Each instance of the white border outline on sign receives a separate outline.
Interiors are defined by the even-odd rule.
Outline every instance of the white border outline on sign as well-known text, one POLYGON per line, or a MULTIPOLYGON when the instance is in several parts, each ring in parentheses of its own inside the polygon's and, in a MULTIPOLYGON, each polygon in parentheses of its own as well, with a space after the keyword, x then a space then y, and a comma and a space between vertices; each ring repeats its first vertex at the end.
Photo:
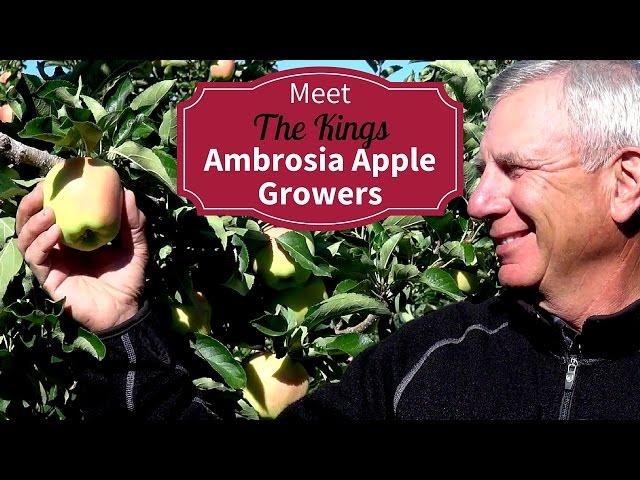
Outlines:
POLYGON ((186 139, 186 111, 199 103, 207 91, 252 91, 274 82, 292 78, 306 76, 329 75, 346 77, 366 81, 389 90, 410 91, 416 91, 435 90, 443 104, 455 111, 454 123, 455 139, 455 153, 453 165, 455 172, 455 188, 445 193, 441 198, 436 207, 391 207, 365 217, 338 222, 303 222, 277 217, 263 212, 253 207, 206 207, 200 197, 194 192, 186 188, 186 142, 182 141, 183 153, 182 177, 183 183, 182 187, 183 191, 191 193, 200 203, 204 211, 217 210, 224 210, 229 211, 240 210, 246 212, 251 211, 256 212, 268 218, 292 224, 325 226, 334 225, 350 224, 381 216, 387 212, 396 210, 407 211, 411 210, 428 211, 439 210, 443 200, 458 189, 458 170, 457 166, 458 152, 458 109, 443 98, 439 89, 434 87, 413 88, 409 87, 390 87, 368 78, 364 78, 360 76, 337 72, 319 72, 303 72, 288 75, 269 80, 251 87, 237 87, 231 88, 219 87, 213 88, 207 87, 203 88, 201 94, 195 102, 183 108, 182 124, 183 128, 183 139, 186 139))

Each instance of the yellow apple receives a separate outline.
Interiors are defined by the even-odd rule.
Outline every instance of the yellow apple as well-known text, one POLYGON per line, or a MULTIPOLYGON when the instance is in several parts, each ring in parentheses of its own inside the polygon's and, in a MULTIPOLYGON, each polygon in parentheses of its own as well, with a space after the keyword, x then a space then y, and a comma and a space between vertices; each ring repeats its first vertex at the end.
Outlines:
POLYGON ((235 60, 217 60, 216 62, 210 65, 210 70, 211 78, 216 81, 227 81, 232 79, 235 72, 235 60))
POLYGON ((200 292, 195 292, 192 304, 176 304, 171 307, 172 313, 172 327, 174 331, 183 334, 190 332, 196 332, 207 335, 211 334, 211 307, 205 296, 200 292))
POLYGON ((303 321, 306 314, 311 306, 329 298, 323 280, 319 278, 314 278, 305 285, 300 287, 297 287, 283 291, 276 296, 275 301, 280 304, 292 309, 295 313, 296 322, 299 326, 303 321))
POLYGON ((260 417, 274 419, 289 405, 307 394, 309 386, 309 376, 301 364, 292 360, 288 355, 278 359, 273 353, 264 353, 254 356, 245 366, 247 377, 247 384, 243 391, 244 397, 257 412, 260 417))
POLYGON ((118 173, 110 164, 102 160, 85 157, 80 157, 67 160, 54 166, 46 176, 43 185, 44 207, 50 207, 54 212, 56 222, 62 231, 62 243, 77 250, 90 251, 97 249, 111 241, 116 237, 120 229, 123 201, 123 191, 118 173))
POLYGON ((479 284, 478 278, 475 274, 468 272, 460 270, 452 270, 452 275, 456 282, 458 287, 462 292, 469 293, 474 293, 478 290, 479 284))
MULTIPOLYGON (((270 237, 270 243, 256 253, 252 266, 254 273, 260 276, 266 285, 275 290, 284 290, 290 288, 299 286, 306 282, 310 276, 311 272, 297 264, 291 257, 278 243, 276 238, 291 230, 278 227, 276 228, 265 229, 264 233, 270 237)), ((305 237, 307 246, 312 255, 315 255, 315 248, 313 243, 309 238, 305 237)))

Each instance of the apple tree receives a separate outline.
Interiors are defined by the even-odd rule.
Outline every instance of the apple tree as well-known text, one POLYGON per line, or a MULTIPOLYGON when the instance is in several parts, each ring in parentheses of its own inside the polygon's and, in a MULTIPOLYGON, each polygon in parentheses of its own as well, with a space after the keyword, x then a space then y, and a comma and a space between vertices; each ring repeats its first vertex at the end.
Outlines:
MULTIPOLYGON (((509 61, 433 61, 405 81, 444 81, 449 95, 464 103, 465 195, 451 202, 444 217, 398 216, 355 229, 331 232, 299 232, 279 229, 250 217, 198 216, 192 203, 176 195, 176 103, 189 97, 198 81, 250 81, 276 70, 276 61, 159 60, 151 61, 39 61, 39 75, 27 74, 23 60, 0 61, 0 332, 0 418, 13 421, 83 419, 72 365, 77 356, 105 357, 105 346, 96 335, 82 328, 63 313, 62 302, 51 302, 33 277, 16 247, 15 216, 18 203, 57 161, 85 153, 113 164, 126 188, 132 190, 147 219, 150 259, 146 273, 145 296, 173 326, 207 373, 193 381, 223 418, 261 418, 281 409, 274 398, 286 398, 288 402, 328 382, 338 381, 352 358, 419 316, 470 296, 480 300, 496 294, 495 256, 484 225, 468 217, 466 202, 479 176, 468 160, 477 153, 487 111, 482 96, 487 84, 509 61), (268 358, 289 364, 299 380, 294 392, 287 392, 267 378, 255 358, 268 358), (273 385, 274 395, 263 406, 252 393, 252 385, 273 385)), ((398 69, 380 60, 370 60, 373 71, 384 78, 398 69)))

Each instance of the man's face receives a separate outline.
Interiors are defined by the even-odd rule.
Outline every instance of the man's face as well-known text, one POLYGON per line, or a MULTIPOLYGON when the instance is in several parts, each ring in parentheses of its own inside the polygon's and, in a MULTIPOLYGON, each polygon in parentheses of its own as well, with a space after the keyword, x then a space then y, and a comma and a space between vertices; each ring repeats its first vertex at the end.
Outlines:
POLYGON ((486 165, 480 183, 470 199, 468 211, 471 216, 487 220, 501 266, 497 276, 504 286, 519 287, 536 287, 546 292, 572 284, 574 288, 594 273, 598 262, 611 253, 611 242, 607 237, 611 231, 611 218, 608 214, 609 195, 604 168, 590 174, 583 170, 578 153, 569 139, 569 120, 562 104, 562 80, 556 77, 521 87, 498 102, 490 114, 487 127, 480 148, 480 156, 486 165), (572 282, 579 275, 578 282, 572 282))

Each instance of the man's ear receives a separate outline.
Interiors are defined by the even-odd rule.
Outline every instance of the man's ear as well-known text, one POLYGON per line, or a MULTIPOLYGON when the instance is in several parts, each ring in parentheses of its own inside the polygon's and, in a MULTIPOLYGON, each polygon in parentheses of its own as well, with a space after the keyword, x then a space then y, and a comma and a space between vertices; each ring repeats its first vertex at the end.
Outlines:
POLYGON ((631 219, 635 212, 640 209, 640 147, 627 147, 618 151, 612 165, 615 177, 615 184, 611 201, 611 214, 614 221, 621 224, 631 219))

